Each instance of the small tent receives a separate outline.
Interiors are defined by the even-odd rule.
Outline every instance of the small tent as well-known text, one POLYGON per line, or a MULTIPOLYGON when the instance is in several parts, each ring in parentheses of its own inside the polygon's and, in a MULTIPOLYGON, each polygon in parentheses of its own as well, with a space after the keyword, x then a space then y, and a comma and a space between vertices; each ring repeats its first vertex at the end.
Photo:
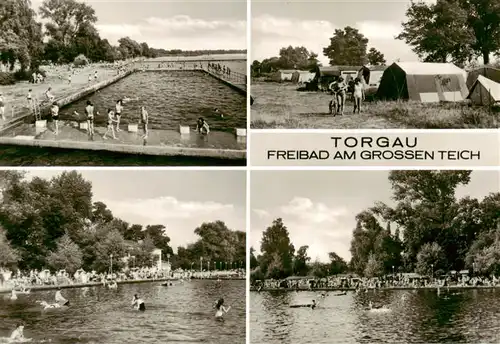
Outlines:
POLYGON ((490 66, 482 66, 484 67, 477 68, 473 70, 468 73, 467 81, 466 83, 469 90, 471 90, 472 87, 478 78, 479 74, 495 82, 500 83, 500 69, 495 68, 490 66))
POLYGON ((377 93, 377 98, 385 100, 414 100, 424 102, 455 101, 462 101, 468 96, 468 91, 465 80, 466 76, 466 72, 458 67, 450 63, 396 62, 389 66, 383 73, 377 93))
POLYGON ((479 75, 476 81, 473 85, 471 89, 467 98, 471 100, 472 103, 476 105, 486 105, 490 106, 500 102, 500 84, 481 75, 479 75))
POLYGON ((368 88, 378 88, 379 85, 384 72, 387 67, 385 66, 363 66, 358 73, 358 77, 364 84, 368 88))
POLYGON ((314 78, 315 74, 308 71, 296 71, 292 74, 292 79, 290 80, 294 83, 303 83, 311 81, 314 78))
POLYGON ((292 80, 292 76, 295 71, 296 70, 278 70, 278 71, 274 73, 272 77, 273 81, 279 82, 290 81, 292 80))

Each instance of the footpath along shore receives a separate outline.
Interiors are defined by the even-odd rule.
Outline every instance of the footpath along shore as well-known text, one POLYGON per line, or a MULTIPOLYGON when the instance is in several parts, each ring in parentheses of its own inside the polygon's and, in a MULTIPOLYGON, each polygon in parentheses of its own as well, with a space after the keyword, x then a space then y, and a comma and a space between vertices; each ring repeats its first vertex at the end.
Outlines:
MULTIPOLYGON (((63 284, 55 285, 47 285, 26 287, 27 290, 34 291, 46 291, 59 289, 68 289, 90 287, 97 287, 105 285, 101 282, 90 282, 86 283, 63 284)), ((160 278, 156 279, 143 279, 131 280, 117 281, 117 285, 124 284, 152 283, 162 282, 179 281, 181 278, 160 278)), ((214 281, 219 280, 246 280, 243 277, 235 278, 219 277, 221 278, 213 277, 208 278, 190 278, 196 280, 210 280, 214 281)), ((0 294, 10 293, 14 287, 0 287, 0 294)), ((187 279, 184 281, 188 281, 191 279, 187 279)))

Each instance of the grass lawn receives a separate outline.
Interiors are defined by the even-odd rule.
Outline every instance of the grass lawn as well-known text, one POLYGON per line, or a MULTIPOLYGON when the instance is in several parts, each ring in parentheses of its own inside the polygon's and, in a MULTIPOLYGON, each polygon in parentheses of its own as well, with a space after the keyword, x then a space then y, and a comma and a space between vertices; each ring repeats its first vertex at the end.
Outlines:
POLYGON ((315 92, 297 92, 297 85, 286 83, 257 82, 251 81, 251 94, 254 98, 254 102, 251 108, 251 128, 256 129, 300 129, 456 129, 479 128, 498 128, 499 122, 499 113, 486 107, 473 107, 463 103, 443 103, 427 104, 412 101, 406 102, 365 102, 362 106, 360 114, 353 114, 353 103, 348 101, 345 108, 344 116, 338 116, 334 117, 328 113, 328 104, 331 98, 327 93, 315 92))

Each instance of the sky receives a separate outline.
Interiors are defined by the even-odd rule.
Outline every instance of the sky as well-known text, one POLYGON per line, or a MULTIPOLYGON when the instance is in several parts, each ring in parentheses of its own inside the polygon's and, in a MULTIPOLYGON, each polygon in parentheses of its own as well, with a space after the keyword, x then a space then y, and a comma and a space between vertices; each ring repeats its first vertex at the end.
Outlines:
MULTIPOLYGON (((105 203, 115 216, 131 224, 140 224, 144 226, 150 224, 162 224, 167 228, 166 233, 171 239, 171 245, 176 253, 178 247, 195 242, 198 238, 194 233, 195 229, 204 222, 210 222, 222 219, 231 230, 246 231, 246 172, 221 170, 217 171, 171 170, 166 171, 110 170, 78 170, 85 180, 92 182, 93 201, 101 201, 105 203)), ((28 177, 36 176, 47 179, 61 174, 64 170, 57 169, 29 171, 28 177)))
MULTIPOLYGON (((156 48, 189 50, 206 49, 246 49, 247 4, 245 0, 225 0, 213 1, 207 0, 185 1, 163 0, 147 1, 83 0, 94 8, 98 20, 96 25, 101 37, 108 39, 110 43, 116 45, 118 39, 127 36, 139 42, 147 42, 149 46, 156 48)), ((37 10, 41 4, 42 0, 32 0, 32 6, 37 10)))
MULTIPOLYGON (((374 205, 377 200, 390 205, 394 203, 390 200, 392 195, 387 171, 296 171, 251 171, 251 225, 249 237, 251 246, 260 254, 260 243, 264 230, 271 225, 273 220, 281 218, 288 229, 291 241, 297 250, 300 246, 309 245, 308 255, 313 261, 317 259, 323 262, 328 262, 328 253, 334 251, 348 262, 351 256, 349 251, 352 232, 356 225, 355 216, 362 211, 374 205)), ((457 197, 469 196, 480 199, 491 193, 500 191, 500 171, 472 171, 471 182, 465 187, 460 187, 457 191, 457 197)))
POLYGON ((323 54, 323 48, 329 45, 335 29, 342 29, 348 26, 356 28, 369 39, 368 48, 373 47, 382 52, 389 64, 398 59, 402 61, 418 61, 418 58, 404 42, 394 38, 401 32, 401 24, 405 19, 406 8, 410 5, 410 0, 402 0, 382 1, 378 0, 346 1, 333 0, 317 1, 253 0, 251 10, 252 24, 251 60, 259 60, 279 55, 279 48, 290 46, 304 46, 310 51, 317 53, 320 61, 323 65, 329 65, 328 60, 323 54))

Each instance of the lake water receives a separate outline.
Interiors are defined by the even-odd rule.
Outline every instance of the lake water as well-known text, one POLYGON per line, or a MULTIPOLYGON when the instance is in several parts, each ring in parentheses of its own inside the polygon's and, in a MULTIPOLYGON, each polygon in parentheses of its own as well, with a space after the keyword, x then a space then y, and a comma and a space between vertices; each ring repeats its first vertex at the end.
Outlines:
POLYGON ((476 289, 436 293, 429 290, 407 291, 372 291, 358 295, 350 291, 346 296, 334 296, 335 292, 329 293, 314 310, 307 308, 290 308, 289 305, 311 303, 313 299, 320 300, 320 293, 312 292, 251 292, 250 327, 251 344, 297 343, 325 344, 338 343, 496 343, 500 343, 500 290, 492 289, 476 289), (388 311, 366 311, 370 300, 376 305, 387 305, 388 311))
POLYGON ((66 311, 56 310, 42 312, 34 301, 39 300, 54 301, 54 291, 35 292, 29 295, 20 295, 17 301, 4 300, 0 295, 0 337, 7 337, 18 322, 22 321, 25 325, 25 336, 34 339, 32 343, 72 344, 77 343, 133 344, 140 343, 190 343, 245 344, 245 281, 221 281, 223 282, 197 280, 180 283, 170 287, 162 287, 159 283, 151 283, 119 285, 117 290, 111 290, 101 287, 70 289, 62 290, 63 295, 70 300, 71 305, 66 311), (224 297, 225 304, 232 307, 223 322, 215 320, 213 302, 220 297, 224 297), (134 311, 131 306, 132 296, 136 293, 145 300, 146 312, 134 311))
POLYGON ((72 120, 83 120, 86 102, 89 98, 95 105, 95 109, 100 112, 100 116, 96 116, 95 120, 96 126, 104 126, 107 120, 106 109, 110 108, 114 109, 117 100, 126 96, 140 99, 125 104, 121 119, 121 124, 138 123, 140 119, 140 107, 145 106, 149 113, 150 128, 178 130, 180 125, 196 126, 196 122, 199 117, 204 117, 210 125, 211 130, 234 132, 234 128, 246 128, 246 97, 206 73, 199 71, 157 71, 155 72, 140 72, 134 73, 88 97, 82 99, 61 109, 61 119, 72 120), (223 119, 213 113, 214 108, 218 108, 224 115, 223 119), (75 110, 82 116, 78 119, 72 114, 75 110))

